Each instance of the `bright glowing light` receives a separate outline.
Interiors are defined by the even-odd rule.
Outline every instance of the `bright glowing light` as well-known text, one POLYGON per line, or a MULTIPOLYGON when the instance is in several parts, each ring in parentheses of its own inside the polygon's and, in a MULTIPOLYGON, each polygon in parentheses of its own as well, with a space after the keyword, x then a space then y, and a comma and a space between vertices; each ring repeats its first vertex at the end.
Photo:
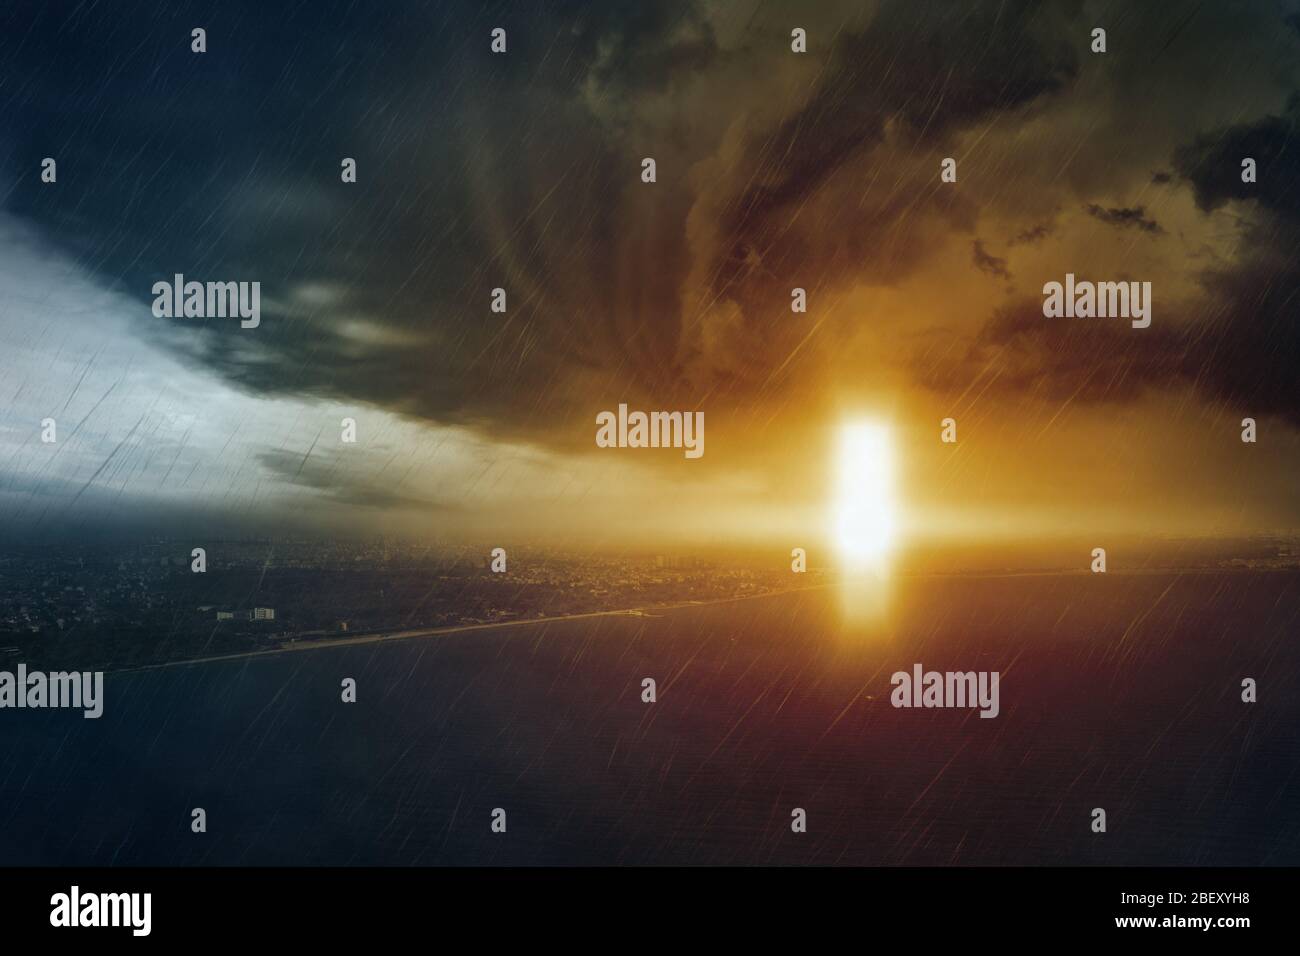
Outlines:
POLYGON ((852 564, 881 563, 892 549, 895 535, 894 461, 891 437, 887 428, 876 423, 854 422, 841 427, 839 437, 835 526, 836 542, 842 556, 852 564))

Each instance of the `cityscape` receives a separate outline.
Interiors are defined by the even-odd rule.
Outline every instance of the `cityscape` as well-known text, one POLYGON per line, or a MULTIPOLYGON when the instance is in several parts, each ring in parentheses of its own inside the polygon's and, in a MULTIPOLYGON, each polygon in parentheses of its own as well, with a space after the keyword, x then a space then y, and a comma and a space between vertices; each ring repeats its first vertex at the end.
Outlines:
MULTIPOLYGON (((269 650, 302 643, 613 612, 642 612, 659 607, 733 600, 825 585, 837 579, 836 567, 811 560, 805 571, 794 573, 790 557, 779 550, 552 553, 531 547, 508 553, 504 572, 492 571, 491 551, 385 539, 320 541, 308 538, 241 538, 207 545, 203 572, 195 572, 190 542, 156 539, 133 544, 33 545, 13 548, 0 555, 0 660, 21 658, 33 664, 118 669, 269 650)), ((1282 534, 1232 542, 1165 541, 1145 547, 1136 570, 1276 570, 1300 568, 1300 541, 1282 534)), ((897 577, 1070 570, 1070 556, 1061 550, 1007 553, 985 548, 980 559, 967 552, 916 553, 897 562, 897 577)))
POLYGON ((407 544, 244 540, 215 543, 207 549, 208 567, 195 574, 188 543, 155 541, 131 547, 37 547, 9 551, 0 557, 0 653, 43 664, 119 668, 277 648, 285 644, 402 630, 446 628, 749 597, 818 583, 824 573, 815 566, 795 580, 787 562, 735 564, 693 555, 547 555, 526 549, 508 556, 507 573, 493 573, 488 554, 407 544))

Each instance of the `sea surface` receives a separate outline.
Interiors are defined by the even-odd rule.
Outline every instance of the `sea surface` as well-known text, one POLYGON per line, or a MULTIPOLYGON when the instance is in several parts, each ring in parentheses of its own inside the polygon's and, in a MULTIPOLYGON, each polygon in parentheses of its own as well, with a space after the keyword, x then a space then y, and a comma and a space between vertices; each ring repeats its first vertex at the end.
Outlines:
POLYGON ((104 717, 86 721, 79 711, 0 711, 0 864, 7 865, 981 864, 1300 865, 1300 573, 1244 572, 907 578, 865 595, 830 588, 635 615, 579 619, 106 675, 104 717), (1000 672, 1000 715, 982 720, 976 710, 892 708, 890 676, 918 663, 927 669, 1000 672), (1257 681, 1258 702, 1241 701, 1242 679, 1257 681), (357 703, 340 700, 344 678, 357 681, 357 703), (207 833, 190 831, 195 807, 206 810, 207 833), (807 833, 791 832, 793 809, 806 811, 807 833), (657 701, 642 702, 642 680, 656 680, 657 701), (1106 812, 1106 833, 1092 832, 1095 807, 1106 812), (506 833, 491 831, 495 808, 506 813, 506 833))

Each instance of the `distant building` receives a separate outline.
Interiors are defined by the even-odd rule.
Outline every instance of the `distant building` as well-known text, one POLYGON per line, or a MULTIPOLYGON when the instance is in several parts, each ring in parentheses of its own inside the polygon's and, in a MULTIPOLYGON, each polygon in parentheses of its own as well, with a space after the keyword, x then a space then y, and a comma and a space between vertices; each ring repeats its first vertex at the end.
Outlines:
POLYGON ((218 621, 225 620, 230 620, 234 618, 234 613, 230 611, 219 611, 216 612, 216 618, 218 621))
POLYGON ((266 621, 275 620, 275 611, 273 608, 255 607, 250 614, 250 620, 257 621, 266 621))

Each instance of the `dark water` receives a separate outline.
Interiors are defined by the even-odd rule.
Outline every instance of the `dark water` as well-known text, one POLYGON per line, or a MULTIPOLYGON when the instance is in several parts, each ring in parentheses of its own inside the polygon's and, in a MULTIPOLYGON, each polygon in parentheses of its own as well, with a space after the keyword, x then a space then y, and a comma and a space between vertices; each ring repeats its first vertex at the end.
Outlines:
POLYGON ((896 581, 887 623, 845 625, 838 593, 823 590, 663 613, 660 617, 592 619, 107 676, 105 717, 86 721, 76 712, 0 711, 0 864, 1300 864, 1300 574, 1262 573, 1043 576, 896 581), (889 706, 890 674, 920 661, 928 669, 1002 671, 1000 717, 987 721, 970 710, 902 710, 889 706), (1258 680, 1259 703, 1240 701, 1241 678, 1258 680), (340 702, 340 680, 357 679, 359 702, 340 702), (193 807, 208 811, 208 833, 189 832, 193 807), (641 702, 641 678, 658 680, 658 702, 641 702), (791 833, 790 811, 807 810, 808 833, 791 833), (1089 830, 1094 807, 1107 810, 1108 833, 1089 830), (491 833, 490 813, 507 810, 507 833, 491 833))

